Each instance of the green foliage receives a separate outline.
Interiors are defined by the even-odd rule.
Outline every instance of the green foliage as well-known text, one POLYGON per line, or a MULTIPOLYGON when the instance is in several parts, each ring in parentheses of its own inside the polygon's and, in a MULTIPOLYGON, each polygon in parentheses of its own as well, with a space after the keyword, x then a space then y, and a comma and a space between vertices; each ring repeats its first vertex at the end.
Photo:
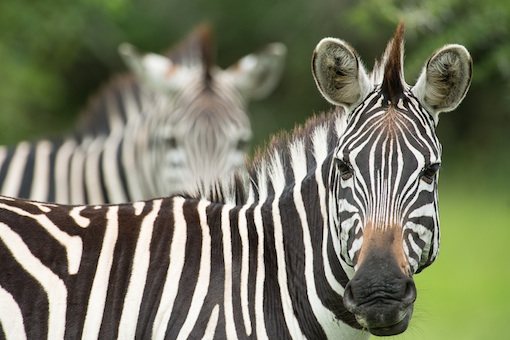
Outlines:
POLYGON ((201 21, 210 21, 216 29, 219 64, 226 67, 243 55, 270 41, 283 41, 289 48, 288 66, 281 87, 270 99, 252 106, 257 144, 282 127, 288 129, 314 112, 329 108, 316 89, 310 74, 309 63, 312 48, 323 36, 334 36, 349 41, 358 51, 369 67, 382 52, 398 21, 404 19, 407 28, 406 71, 408 82, 413 83, 430 53, 445 43, 458 43, 466 45, 472 54, 475 62, 473 85, 466 101, 476 103, 461 107, 465 114, 456 116, 453 123, 441 128, 449 138, 458 143, 476 139, 479 127, 498 132, 484 137, 488 146, 502 142, 492 137, 503 134, 502 128, 510 124, 507 95, 510 76, 510 9, 505 0, 427 0, 419 1, 389 0, 335 1, 331 0, 315 1, 297 0, 292 2, 268 0, 242 2, 231 0, 208 1, 204 0, 174 1, 151 0, 141 1, 111 0, 106 1, 90 0, 39 2, 4 0, 0 4, 0 119, 3 126, 10 126, 0 136, 0 143, 9 143, 32 136, 43 136, 55 133, 71 125, 86 100, 110 74, 123 70, 124 66, 117 54, 117 45, 124 41, 129 41, 144 50, 162 51, 182 38, 201 21), (482 115, 474 111, 488 106, 492 109, 482 115), (472 124, 465 124, 467 115, 472 124))
POLYGON ((475 85, 488 81, 494 76, 503 77, 508 82, 510 75, 510 55, 509 51, 510 31, 510 9, 506 0, 492 0, 484 1, 446 0, 442 1, 434 0, 411 1, 399 0, 366 0, 361 2, 350 11, 349 21, 353 26, 362 27, 363 33, 369 37, 379 38, 380 26, 389 24, 395 27, 399 20, 403 20, 406 24, 406 38, 413 48, 408 54, 409 60, 407 66, 413 75, 417 75, 422 65, 419 61, 429 55, 431 51, 446 43, 456 43, 465 45, 473 55, 476 62, 476 76, 473 81, 475 85))
POLYGON ((85 22, 81 10, 67 1, 55 1, 50 5, 46 2, 10 1, 1 1, 0 6, 0 74, 0 102, 2 103, 0 121, 3 127, 2 140, 9 141, 24 135, 37 133, 41 127, 49 128, 59 120, 52 117, 62 117, 61 111, 71 104, 67 101, 66 90, 67 85, 63 73, 74 62, 82 43, 76 38, 82 32, 85 22), (45 121, 50 121, 46 126, 45 121))

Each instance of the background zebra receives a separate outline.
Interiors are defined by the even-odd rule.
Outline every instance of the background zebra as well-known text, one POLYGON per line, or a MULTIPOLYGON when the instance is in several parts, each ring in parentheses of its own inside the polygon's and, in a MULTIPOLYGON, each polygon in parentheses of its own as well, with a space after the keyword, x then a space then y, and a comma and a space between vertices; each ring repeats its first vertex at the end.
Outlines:
POLYGON ((416 295, 412 276, 434 262, 439 248, 439 225, 437 201, 437 174, 441 158, 441 148, 434 131, 439 112, 453 110, 466 94, 471 78, 471 59, 466 49, 459 45, 447 45, 432 54, 415 86, 411 88, 404 81, 402 73, 403 29, 402 23, 370 77, 352 47, 339 39, 325 38, 317 45, 312 58, 313 73, 320 91, 337 109, 313 119, 290 135, 282 134, 248 167, 249 181, 243 181, 242 177, 226 178, 215 186, 191 198, 176 197, 119 205, 93 206, 66 206, 7 198, 0 198, 0 323, 7 338, 135 338, 306 338, 367 339, 370 334, 383 335, 397 334, 407 329, 416 295))
POLYGON ((262 99, 274 89, 282 73, 286 49, 282 44, 274 43, 257 53, 248 55, 226 70, 215 67, 211 28, 202 25, 182 44, 169 52, 167 56, 153 54, 139 55, 131 46, 124 44, 119 50, 139 80, 129 77, 116 79, 99 93, 89 107, 76 134, 54 140, 24 141, 12 147, 0 146, 0 193, 8 196, 63 203, 83 204, 116 203, 164 196, 192 188, 198 179, 207 181, 242 164, 251 138, 251 128, 246 106, 248 101, 262 99))

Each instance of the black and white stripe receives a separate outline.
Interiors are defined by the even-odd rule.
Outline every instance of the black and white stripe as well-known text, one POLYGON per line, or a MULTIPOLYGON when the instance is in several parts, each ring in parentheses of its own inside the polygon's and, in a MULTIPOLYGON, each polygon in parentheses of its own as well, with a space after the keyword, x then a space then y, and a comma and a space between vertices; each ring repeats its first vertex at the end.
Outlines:
POLYGON ((54 201, 63 203, 110 202, 121 202, 133 197, 142 198, 140 191, 135 185, 128 185, 125 170, 133 166, 133 151, 127 152, 125 147, 134 136, 125 136, 127 128, 135 122, 142 111, 142 105, 148 106, 149 102, 142 103, 139 85, 130 77, 118 77, 102 89, 83 115, 80 130, 69 136, 53 140, 23 141, 14 146, 0 146, 0 192, 7 196, 27 198, 43 201, 54 201))
MULTIPOLYGON (((434 260, 438 235, 424 238, 422 230, 438 227, 429 206, 437 210, 435 173, 409 170, 441 157, 430 113, 409 89, 402 92, 394 106, 390 105, 384 87, 374 82, 364 98, 350 110, 338 109, 313 119, 290 135, 282 135, 248 167, 248 177, 225 178, 214 187, 204 188, 193 197, 172 197, 128 204, 99 206, 68 206, 0 198, 0 299, 0 322, 4 336, 25 338, 199 338, 253 338, 366 339, 372 334, 387 335, 402 332, 401 319, 395 324, 373 324, 371 310, 356 305, 363 296, 356 290, 369 261, 374 261, 373 277, 389 281, 368 280, 367 291, 372 292, 370 305, 380 311, 384 304, 382 320, 393 320, 402 312, 393 309, 407 299, 394 292, 388 275, 392 274, 393 254, 405 249, 408 277, 434 260), (384 133, 377 120, 387 114, 396 114, 394 135, 384 133), (377 220, 379 229, 399 228, 406 242, 399 244, 397 234, 375 234, 372 220, 377 220), (360 243, 374 244, 382 259, 374 258, 360 243), (379 242, 390 240, 387 251, 379 249, 379 242), (393 171, 395 163, 401 174, 393 171), (414 267, 411 257, 419 263, 414 267)), ((322 53, 320 44, 315 53, 322 53)))
POLYGON ((257 53, 250 54, 228 69, 223 70, 213 64, 211 30, 204 26, 194 31, 185 42, 165 55, 140 55, 129 46, 123 45, 120 51, 137 77, 119 77, 101 90, 84 113, 76 132, 66 137, 54 140, 24 141, 12 147, 0 146, 0 193, 8 196, 63 203, 86 204, 117 203, 165 196, 194 188, 198 179, 209 181, 243 164, 251 134, 251 127, 246 107, 250 100, 263 98, 273 90, 281 74, 286 47, 276 43, 257 53))

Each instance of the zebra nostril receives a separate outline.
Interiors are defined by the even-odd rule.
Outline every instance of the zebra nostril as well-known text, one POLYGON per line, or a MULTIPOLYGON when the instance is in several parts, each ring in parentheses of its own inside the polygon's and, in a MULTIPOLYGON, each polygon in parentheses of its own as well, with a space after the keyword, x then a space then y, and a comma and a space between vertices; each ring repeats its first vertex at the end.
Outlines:
POLYGON ((354 313, 356 309, 357 305, 355 300, 354 297, 351 286, 351 285, 350 281, 345 288, 343 298, 343 302, 346 309, 352 313, 354 313))
POLYGON ((402 301, 406 306, 411 304, 415 301, 417 296, 417 292, 415 284, 412 278, 408 278, 406 283, 405 286, 405 290, 404 295, 402 299, 402 301))

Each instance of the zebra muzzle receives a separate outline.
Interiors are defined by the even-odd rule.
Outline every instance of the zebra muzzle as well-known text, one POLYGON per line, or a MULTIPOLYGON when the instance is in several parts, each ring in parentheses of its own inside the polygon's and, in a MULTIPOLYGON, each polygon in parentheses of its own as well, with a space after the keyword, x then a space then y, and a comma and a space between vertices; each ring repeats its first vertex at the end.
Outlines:
POLYGON ((343 301, 345 308, 354 314, 358 323, 364 328, 369 330, 373 335, 386 336, 399 334, 405 331, 409 324, 417 294, 416 287, 412 277, 402 270, 402 266, 388 247, 378 247, 373 244, 367 250, 354 276, 347 285, 344 292, 343 301))

